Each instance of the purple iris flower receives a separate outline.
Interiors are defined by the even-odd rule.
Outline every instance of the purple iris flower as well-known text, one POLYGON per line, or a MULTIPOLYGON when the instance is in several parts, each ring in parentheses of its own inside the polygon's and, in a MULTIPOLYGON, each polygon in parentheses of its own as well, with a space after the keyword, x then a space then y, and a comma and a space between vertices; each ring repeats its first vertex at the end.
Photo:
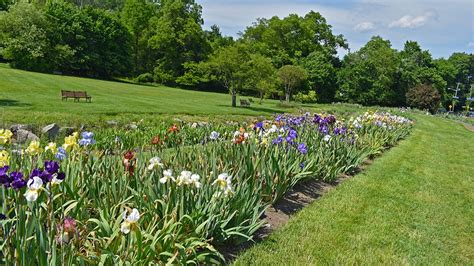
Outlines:
POLYGON ((9 166, 5 166, 0 168, 0 184, 7 184, 9 182, 9 178, 8 174, 9 166))
POLYGON ((18 190, 26 186, 27 182, 27 181, 23 179, 23 174, 19 172, 13 172, 10 174, 11 182, 11 187, 12 187, 17 190, 18 190))
POLYGON ((321 117, 319 115, 315 114, 315 116, 313 120, 314 123, 319 124, 321 121, 321 117))
POLYGON ((288 136, 284 139, 286 139, 287 143, 292 144, 293 144, 293 138, 290 136, 288 136))
POLYGON ((95 144, 97 142, 92 138, 94 137, 94 133, 93 132, 89 132, 85 131, 86 132, 82 132, 81 137, 82 135, 82 139, 79 140, 79 145, 83 146, 87 146, 95 144))
POLYGON ((332 115, 329 116, 325 118, 327 123, 330 124, 332 124, 336 122, 336 118, 332 115))
POLYGON ((299 165, 301 169, 304 169, 305 165, 305 163, 303 162, 301 163, 299 164, 301 165, 299 165))
POLYGON ((64 180, 65 178, 65 173, 64 172, 60 172, 58 173, 56 178, 60 180, 64 180))
POLYGON ((328 135, 329 130, 327 126, 325 124, 321 124, 319 127, 318 131, 319 129, 319 133, 320 132, 326 135, 327 133, 328 135))
POLYGON ((45 171, 46 171, 51 174, 57 173, 59 169, 59 163, 55 161, 47 161, 44 163, 45 171))
POLYGON ((255 126, 256 129, 264 129, 263 122, 258 122, 255 126))
POLYGON ((282 118, 282 115, 278 115, 275 119, 276 122, 280 122, 282 118))
POLYGON ((307 154, 308 152, 306 145, 304 143, 300 143, 297 148, 300 153, 303 154, 307 154))
POLYGON ((283 142, 283 138, 284 137, 280 136, 278 138, 273 140, 272 143, 275 145, 281 144, 283 142))
POLYGON ((30 174, 30 179, 31 179, 35 176, 36 176, 40 177, 42 173, 43 172, 39 169, 34 169, 30 174))
POLYGON ((335 129, 334 127, 333 133, 334 131, 334 135, 338 135, 342 132, 341 131, 340 129, 336 127, 335 129))
POLYGON ((59 146, 58 151, 55 156, 56 158, 60 160, 64 160, 67 156, 66 152, 61 146, 60 148, 59 146))
POLYGON ((297 138, 297 132, 293 129, 291 129, 288 134, 288 137, 292 137, 290 138, 293 139, 297 138))

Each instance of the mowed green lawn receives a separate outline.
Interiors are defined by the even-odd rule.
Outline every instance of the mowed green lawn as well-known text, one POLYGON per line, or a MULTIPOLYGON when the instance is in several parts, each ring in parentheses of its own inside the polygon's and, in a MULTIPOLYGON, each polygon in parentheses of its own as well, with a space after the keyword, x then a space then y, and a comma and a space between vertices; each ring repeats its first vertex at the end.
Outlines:
POLYGON ((399 265, 403 264, 426 265, 474 265, 474 132, 468 131, 458 123, 420 115, 416 117, 418 121, 411 136, 379 158, 362 173, 343 183, 293 217, 287 225, 273 234, 265 241, 253 247, 237 259, 236 265, 345 265, 349 264, 368 265, 399 265))
POLYGON ((106 114, 129 113, 153 113, 207 115, 236 114, 243 115, 250 115, 269 114, 282 111, 277 106, 278 101, 265 100, 263 104, 254 103, 250 108, 231 108, 231 95, 185 90, 163 86, 148 86, 117 82, 65 76, 45 74, 12 69, 5 64, 0 64, 0 108, 4 111, 20 111, 77 114, 106 114), (85 91, 92 96, 92 103, 74 103, 72 99, 67 102, 61 101, 60 90, 78 90, 85 91))

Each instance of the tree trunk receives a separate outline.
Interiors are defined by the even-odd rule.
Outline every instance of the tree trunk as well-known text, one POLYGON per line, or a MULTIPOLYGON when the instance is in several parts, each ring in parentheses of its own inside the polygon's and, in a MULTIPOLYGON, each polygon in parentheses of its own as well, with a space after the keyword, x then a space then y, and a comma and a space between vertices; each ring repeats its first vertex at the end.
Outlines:
POLYGON ((291 89, 290 87, 286 87, 285 94, 285 98, 287 103, 291 102, 290 101, 290 97, 291 89))
POLYGON ((236 101, 236 90, 234 89, 232 89, 232 107, 236 107, 237 106, 236 101))
POLYGON ((262 90, 260 93, 260 103, 264 102, 263 101, 264 96, 264 92, 262 90))

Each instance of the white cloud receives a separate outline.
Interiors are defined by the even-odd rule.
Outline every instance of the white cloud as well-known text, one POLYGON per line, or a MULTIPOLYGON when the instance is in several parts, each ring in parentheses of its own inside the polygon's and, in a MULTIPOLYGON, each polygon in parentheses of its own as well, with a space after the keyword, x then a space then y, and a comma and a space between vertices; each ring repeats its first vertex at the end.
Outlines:
POLYGON ((431 20, 436 18, 436 16, 437 16, 435 12, 429 11, 430 12, 425 12, 423 15, 417 16, 406 15, 397 20, 390 23, 389 27, 410 28, 415 28, 420 27, 424 25, 431 20))
POLYGON ((469 42, 468 45, 470 47, 474 47, 474 42, 469 42))
POLYGON ((355 31, 360 32, 367 32, 375 29, 375 27, 374 23, 370 22, 362 22, 358 24, 354 27, 354 29, 355 31))

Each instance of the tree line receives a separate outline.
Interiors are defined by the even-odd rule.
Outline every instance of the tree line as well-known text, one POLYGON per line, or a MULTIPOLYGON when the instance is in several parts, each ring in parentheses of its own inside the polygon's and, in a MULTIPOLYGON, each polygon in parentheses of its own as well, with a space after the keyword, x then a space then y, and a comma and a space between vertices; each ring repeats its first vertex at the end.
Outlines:
POLYGON ((236 105, 237 94, 304 102, 332 102, 337 101, 372 105, 395 106, 411 106, 436 111, 437 107, 452 105, 454 91, 446 89, 460 87, 455 104, 459 106, 464 105, 470 91, 470 78, 474 73, 474 55, 464 53, 454 53, 448 58, 435 59, 415 41, 407 41, 403 49, 399 51, 393 48, 390 41, 375 35, 364 47, 355 52, 349 53, 341 60, 337 55, 339 49, 349 49, 348 44, 343 35, 334 34, 331 27, 320 13, 312 11, 302 17, 294 14, 281 18, 259 19, 243 31, 237 39, 223 35, 216 24, 208 30, 203 29, 202 7, 193 0, 71 0, 67 1, 35 0, 28 2, 13 0, 0 0, 0 56, 0 60, 9 62, 12 67, 43 72, 50 72, 102 78, 125 77, 135 78, 139 82, 153 82, 190 89, 229 92, 232 96, 232 105, 236 105))

